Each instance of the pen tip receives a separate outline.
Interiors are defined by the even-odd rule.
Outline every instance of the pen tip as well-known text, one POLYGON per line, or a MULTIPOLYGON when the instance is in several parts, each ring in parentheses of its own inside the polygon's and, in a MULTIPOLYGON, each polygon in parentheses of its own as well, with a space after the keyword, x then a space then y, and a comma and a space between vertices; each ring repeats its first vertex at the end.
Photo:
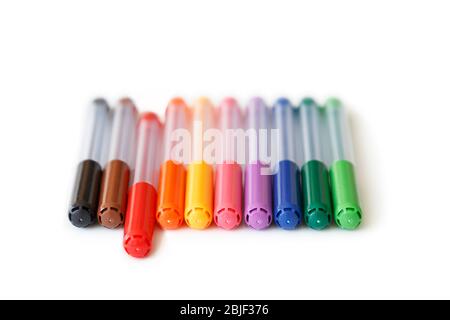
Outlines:
POLYGON ((254 96, 256 97, 252 97, 249 101, 248 104, 265 104, 264 100, 260 97, 258 96, 254 96))
POLYGON ((291 105, 290 101, 286 98, 284 97, 280 97, 282 98, 278 98, 275 103, 275 106, 284 107, 290 107, 291 105))
POLYGON ((94 104, 101 105, 105 105, 107 106, 108 104, 106 100, 104 98, 98 97, 99 98, 95 98, 93 101, 94 104))
POLYGON ((134 103, 132 99, 128 97, 124 97, 120 99, 119 102, 120 104, 125 105, 134 105, 134 103))
POLYGON ((252 112, 264 112, 264 111, 267 107, 264 100, 260 97, 254 97, 250 99, 247 105, 247 110, 249 110, 252 112))
POLYGON ((315 100, 309 97, 304 98, 301 102, 301 105, 308 106, 312 106, 316 105, 316 104, 315 100))
POLYGON ((139 122, 144 121, 156 121, 160 126, 161 124, 161 122, 158 116, 158 115, 153 112, 145 112, 140 115, 139 122))
POLYGON ((220 105, 222 107, 233 107, 238 105, 238 104, 237 100, 232 97, 225 97, 227 98, 223 99, 220 105))
POLYGON ((133 111, 134 114, 136 114, 138 113, 137 108, 134 102, 131 98, 127 97, 124 97, 119 100, 119 106, 121 106, 127 108, 128 108, 133 111))
POLYGON ((330 98, 326 101, 325 106, 329 108, 340 108, 342 105, 341 101, 338 99, 333 97, 331 98, 330 98))
POLYGON ((170 106, 181 107, 179 108, 187 107, 187 106, 183 98, 179 97, 174 97, 176 98, 171 99, 169 103, 170 106))
POLYGON ((199 97, 196 101, 196 105, 200 106, 211 105, 211 101, 206 97, 202 96, 203 97, 199 97))

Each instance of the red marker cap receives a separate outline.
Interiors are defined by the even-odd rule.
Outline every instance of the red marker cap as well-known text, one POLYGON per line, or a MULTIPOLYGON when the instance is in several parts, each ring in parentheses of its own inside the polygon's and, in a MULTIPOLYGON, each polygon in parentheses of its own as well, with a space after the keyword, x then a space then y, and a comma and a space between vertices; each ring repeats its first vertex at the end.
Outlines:
POLYGON ((159 152, 161 132, 161 124, 156 114, 152 113, 143 113, 140 118, 137 129, 137 138, 136 161, 134 178, 134 182, 129 192, 127 212, 125 222, 123 245, 127 253, 133 257, 140 258, 147 256, 150 252, 152 248, 152 240, 155 223, 157 195, 157 186, 159 175, 159 169, 160 165, 159 152))

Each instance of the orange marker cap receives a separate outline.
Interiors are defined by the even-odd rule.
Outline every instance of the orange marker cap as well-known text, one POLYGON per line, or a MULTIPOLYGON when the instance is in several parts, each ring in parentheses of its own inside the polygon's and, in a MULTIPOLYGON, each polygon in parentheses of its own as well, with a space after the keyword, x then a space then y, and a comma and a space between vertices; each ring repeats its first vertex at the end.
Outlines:
POLYGON ((183 224, 184 216, 185 187, 186 183, 186 171, 183 164, 174 162, 170 160, 162 164, 160 174, 160 178, 158 198, 157 220, 160 226, 164 229, 175 229, 179 227, 183 224))
POLYGON ((160 226, 164 229, 175 229, 181 226, 184 220, 185 191, 186 183, 186 171, 182 159, 172 159, 171 153, 174 147, 178 142, 178 136, 173 137, 176 130, 187 130, 188 125, 189 111, 188 107, 183 99, 178 97, 172 99, 166 108, 165 117, 163 156, 163 163, 161 166, 158 195, 157 214, 157 220, 160 226))

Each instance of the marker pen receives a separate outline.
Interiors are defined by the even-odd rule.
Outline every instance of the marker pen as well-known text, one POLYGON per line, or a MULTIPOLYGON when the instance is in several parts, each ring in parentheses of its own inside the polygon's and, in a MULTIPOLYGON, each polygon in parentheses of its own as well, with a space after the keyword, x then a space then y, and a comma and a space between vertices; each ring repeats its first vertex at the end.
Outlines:
POLYGON ((99 201, 98 216, 99 223, 105 227, 110 228, 115 228, 123 224, 127 206, 127 194, 129 185, 130 169, 133 164, 134 155, 135 131, 138 114, 137 110, 132 100, 128 98, 120 100, 114 111, 109 157, 109 161, 106 166, 103 176, 99 201))
POLYGON ((175 130, 182 129, 187 130, 189 114, 189 110, 183 99, 176 98, 171 100, 166 109, 165 116, 163 156, 163 163, 161 167, 158 197, 157 214, 157 220, 160 226, 164 229, 175 229, 181 226, 184 220, 184 216, 186 177, 186 173, 185 164, 172 159, 171 152, 178 141, 171 137, 175 130))
POLYGON ((211 224, 213 217, 213 187, 213 169, 212 165, 206 162, 203 156, 204 146, 203 139, 203 135, 205 131, 213 127, 214 111, 212 104, 207 98, 200 98, 195 103, 193 107, 193 118, 192 141, 192 161, 189 165, 187 170, 186 187, 185 216, 185 220, 188 226, 195 229, 205 229, 211 224))
POLYGON ((338 99, 332 98, 325 103, 325 111, 327 119, 331 149, 331 157, 332 159, 330 169, 331 186, 334 208, 334 217, 337 225, 342 228, 352 230, 356 228, 360 225, 362 217, 362 212, 359 201, 354 170, 353 152, 352 147, 351 137, 344 108, 338 99))
POLYGON ((238 157, 237 152, 243 152, 238 147, 237 143, 239 138, 236 136, 237 130, 242 128, 242 116, 240 108, 236 100, 232 98, 226 98, 220 104, 218 110, 218 120, 219 128, 222 134, 222 162, 216 165, 215 194, 214 205, 215 203, 214 220, 216 225, 225 229, 230 230, 239 226, 242 220, 242 172, 241 165, 237 163, 238 157))
POLYGON ((306 224, 313 229, 320 230, 325 228, 330 225, 332 208, 330 192, 328 170, 324 162, 324 157, 321 148, 323 141, 321 135, 320 109, 313 99, 305 98, 301 103, 299 110, 300 112, 300 129, 302 134, 304 163, 301 169, 301 176, 303 196, 303 211, 306 224))
POLYGON ((108 137, 110 126, 110 109, 107 103, 104 99, 95 99, 89 107, 82 150, 81 159, 77 169, 76 177, 71 199, 69 211, 69 219, 74 226, 79 227, 86 227, 91 224, 95 223, 96 219, 99 193, 102 174, 102 169, 105 159, 105 152, 108 146, 108 137))
POLYGON ((130 255, 137 258, 145 257, 151 251, 153 234, 155 222, 157 199, 157 192, 160 164, 160 155, 159 151, 161 135, 161 123, 156 114, 149 112, 141 115, 137 127, 137 138, 136 163, 133 184, 129 191, 128 200, 127 212, 125 220, 123 244, 125 251, 130 255))
MULTIPOLYGON (((263 163, 260 159, 260 152, 263 141, 259 139, 266 129, 266 139, 270 139, 269 128, 269 111, 267 106, 261 98, 254 98, 247 104, 246 115, 247 128, 249 133, 248 145, 249 143, 248 161, 245 171, 245 222, 251 227, 259 230, 264 229, 270 226, 272 222, 272 175, 270 174, 270 166, 263 163)), ((265 141, 266 147, 268 146, 267 141, 265 141)))
POLYGON ((278 142, 279 156, 278 168, 273 180, 274 214, 275 221, 278 226, 284 229, 289 230, 295 229, 301 222, 301 210, 300 175, 299 170, 295 160, 296 156, 294 138, 294 117, 292 105, 286 98, 281 98, 276 101, 273 111, 274 123, 274 128, 279 130, 280 138, 278 142))

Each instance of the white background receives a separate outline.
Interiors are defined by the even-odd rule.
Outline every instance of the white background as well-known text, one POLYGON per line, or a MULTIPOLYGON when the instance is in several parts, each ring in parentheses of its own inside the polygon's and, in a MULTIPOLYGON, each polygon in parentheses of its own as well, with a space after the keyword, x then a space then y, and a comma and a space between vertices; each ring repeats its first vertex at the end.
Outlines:
POLYGON ((450 298, 450 212, 449 208, 450 118, 450 25, 448 1, 264 1, 260 0, 246 1, 53 1, 2 1, 0 5, 0 215, 0 298, 235 298, 450 298), (101 95, 113 101, 124 95, 131 95, 142 110, 153 110, 162 115, 167 101, 176 94, 190 101, 199 95, 208 95, 216 102, 226 95, 235 96, 243 103, 257 93, 270 102, 282 94, 297 103, 303 96, 312 95, 320 102, 330 95, 337 95, 347 104, 352 119, 361 196, 364 210, 364 224, 357 232, 346 232, 332 228, 321 233, 302 228, 292 233, 276 229, 258 232, 245 228, 229 232, 213 228, 202 232, 185 229, 173 232, 156 230, 153 255, 139 261, 127 256, 122 249, 122 230, 109 231, 100 227, 77 229, 68 222, 66 212, 76 163, 85 107, 92 98, 101 95))

